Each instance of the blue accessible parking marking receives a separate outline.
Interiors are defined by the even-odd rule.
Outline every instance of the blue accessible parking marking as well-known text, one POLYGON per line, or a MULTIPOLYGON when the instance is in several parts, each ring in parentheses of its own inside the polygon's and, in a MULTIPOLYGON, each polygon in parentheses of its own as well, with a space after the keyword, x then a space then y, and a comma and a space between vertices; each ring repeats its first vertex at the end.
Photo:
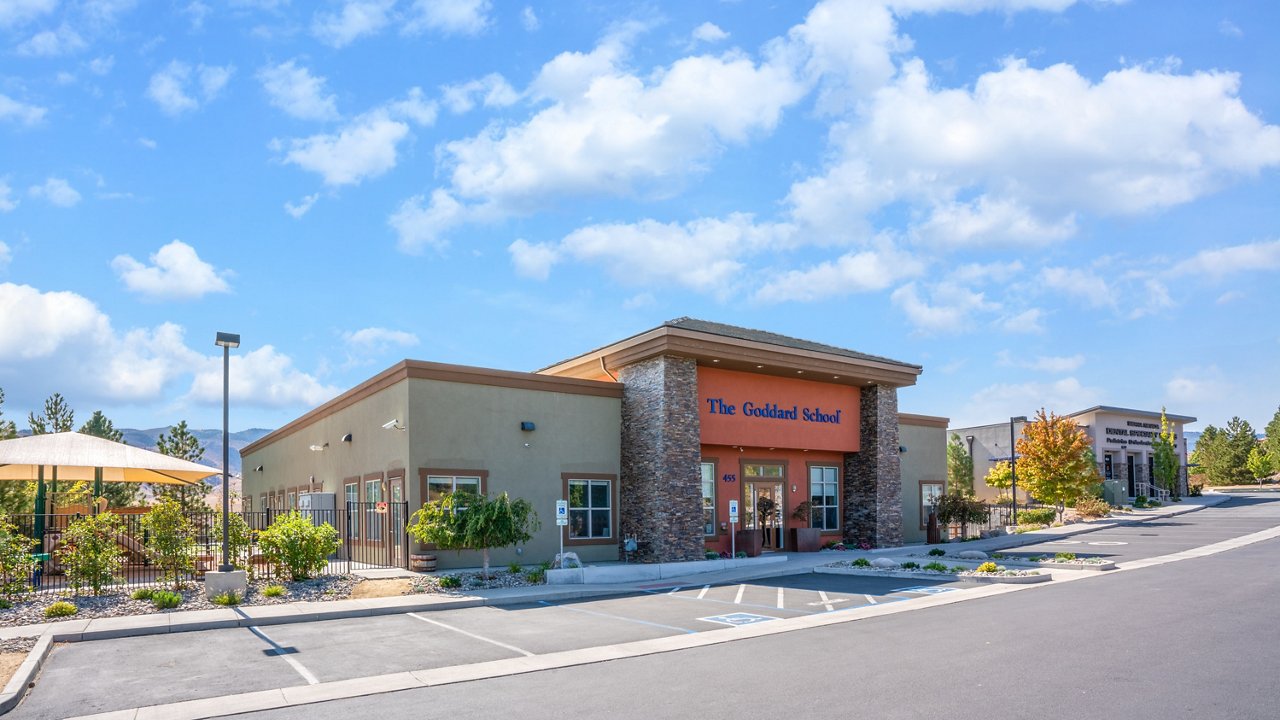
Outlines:
POLYGON ((890 592, 905 592, 930 595, 934 594, 938 594, 955 590, 955 588, 947 587, 918 586, 913 587, 897 589, 890 592))
POLYGON ((735 626, 739 626, 753 624, 778 619, 774 617, 747 613, 738 612, 722 615, 700 618, 699 620, 735 626))

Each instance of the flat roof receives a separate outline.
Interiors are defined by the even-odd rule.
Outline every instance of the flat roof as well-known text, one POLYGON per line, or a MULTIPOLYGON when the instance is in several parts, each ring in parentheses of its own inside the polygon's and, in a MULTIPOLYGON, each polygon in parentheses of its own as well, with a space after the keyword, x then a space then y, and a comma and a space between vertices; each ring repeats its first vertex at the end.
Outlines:
POLYGON ((867 353, 764 331, 692 318, 683 317, 668 321, 659 326, 543 368, 538 373, 581 378, 595 377, 649 358, 665 355, 693 358, 700 364, 748 372, 786 376, 805 375, 804 379, 850 385, 883 384, 897 387, 913 385, 922 371, 921 366, 867 353))
POLYGON ((899 425, 905 425, 931 427, 946 429, 950 419, 945 417, 899 412, 899 425))
MULTIPOLYGON (((1123 415, 1130 415, 1157 419, 1161 418, 1161 412, 1118 407, 1114 406, 1098 405, 1079 411, 1067 414, 1062 417, 1074 418, 1096 412, 1102 412, 1123 415)), ((999 422, 965 427, 951 428, 950 432, 968 431, 994 427, 1005 427, 1009 426, 1009 420, 999 422)), ((1190 416, 1180 415, 1164 412, 1165 417, 1171 421, 1186 424, 1196 422, 1197 418, 1190 416)), ((1029 421, 1033 420, 1033 416, 1027 416, 1029 421)))

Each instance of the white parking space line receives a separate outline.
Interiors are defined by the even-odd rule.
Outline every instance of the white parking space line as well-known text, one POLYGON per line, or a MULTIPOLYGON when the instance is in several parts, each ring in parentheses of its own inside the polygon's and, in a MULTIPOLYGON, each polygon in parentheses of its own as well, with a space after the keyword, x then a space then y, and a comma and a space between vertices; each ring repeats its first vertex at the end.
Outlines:
POLYGON ((704 585, 701 589, 697 596, 697 600, 703 600, 708 591, 711 585, 704 585))
POLYGON ((746 586, 743 584, 739 584, 737 592, 734 601, 735 604, 740 604, 742 600, 745 590, 746 586))
POLYGON ((784 600, 784 588, 780 585, 777 589, 777 608, 781 609, 785 609, 784 600))
POLYGON ((680 586, 675 586, 667 593, 673 595, 677 593, 678 591, 682 589, 682 587, 680 586))
POLYGON ((414 613, 407 613, 407 615, 423 622, 437 626, 472 638, 478 640, 521 654, 527 657, 533 657, 535 654, 512 645, 476 634, 414 613))
POLYGON ((587 610, 586 609, 554 604, 546 601, 537 601, 542 605, 578 613, 624 621, 654 627, 677 631, 687 634, 695 634, 696 631, 685 628, 669 625, 597 611, 587 610))
POLYGON ((874 605, 879 603, 875 598, 875 597, 869 594, 864 594, 865 599, 867 600, 869 604, 874 605))
POLYGON ((821 601, 824 605, 827 611, 833 611, 834 607, 825 591, 819 590, 819 597, 821 601))
POLYGON ((258 627, 251 626, 246 629, 272 646, 275 656, 283 659, 310 685, 317 685, 320 681, 303 664, 290 654, 293 650, 281 646, 258 627))

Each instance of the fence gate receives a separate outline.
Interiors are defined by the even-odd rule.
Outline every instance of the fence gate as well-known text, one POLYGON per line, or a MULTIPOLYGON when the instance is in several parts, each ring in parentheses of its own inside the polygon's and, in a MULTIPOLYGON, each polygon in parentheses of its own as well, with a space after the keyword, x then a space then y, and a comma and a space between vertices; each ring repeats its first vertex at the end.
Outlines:
POLYGON ((352 570, 376 567, 408 568, 408 539, 407 534, 408 502, 347 502, 340 530, 343 540, 343 553, 350 563, 352 570))

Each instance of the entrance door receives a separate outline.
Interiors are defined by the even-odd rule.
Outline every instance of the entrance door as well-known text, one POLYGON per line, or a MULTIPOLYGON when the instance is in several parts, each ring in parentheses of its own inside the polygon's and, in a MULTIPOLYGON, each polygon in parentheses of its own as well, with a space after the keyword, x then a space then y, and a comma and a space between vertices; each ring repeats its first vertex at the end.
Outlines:
POLYGON ((1135 455, 1126 455, 1127 467, 1127 471, 1128 491, 1129 497, 1137 497, 1135 455))
POLYGON ((1105 453, 1104 458, 1104 473, 1105 479, 1109 481, 1113 479, 1113 455, 1110 453, 1105 453))
POLYGON ((764 535, 762 545, 764 549, 779 550, 783 549, 783 483, 776 481, 746 481, 743 486, 744 490, 743 506, 745 510, 744 529, 760 529, 764 535))
POLYGON ((405 520, 402 516, 404 505, 404 477, 396 477, 389 480, 389 510, 388 514, 391 549, 391 565, 395 567, 408 567, 405 544, 405 520))

